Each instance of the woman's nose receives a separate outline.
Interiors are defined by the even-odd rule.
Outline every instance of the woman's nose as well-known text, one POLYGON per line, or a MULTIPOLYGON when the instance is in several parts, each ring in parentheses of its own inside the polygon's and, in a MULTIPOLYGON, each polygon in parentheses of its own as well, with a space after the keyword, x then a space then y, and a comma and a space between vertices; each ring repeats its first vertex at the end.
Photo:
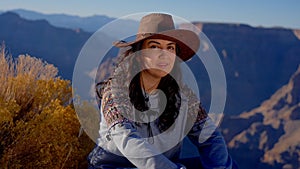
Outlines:
POLYGON ((168 57, 169 56, 173 54, 166 49, 160 49, 159 51, 160 53, 159 54, 160 58, 168 57))

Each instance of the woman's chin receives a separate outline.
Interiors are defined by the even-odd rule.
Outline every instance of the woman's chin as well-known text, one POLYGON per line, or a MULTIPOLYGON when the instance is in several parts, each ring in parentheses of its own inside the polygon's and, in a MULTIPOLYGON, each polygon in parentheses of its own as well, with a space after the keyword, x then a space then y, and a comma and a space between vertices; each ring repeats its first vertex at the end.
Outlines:
POLYGON ((153 75, 154 75, 161 78, 166 76, 170 71, 166 70, 158 69, 152 69, 152 71, 151 71, 153 75))

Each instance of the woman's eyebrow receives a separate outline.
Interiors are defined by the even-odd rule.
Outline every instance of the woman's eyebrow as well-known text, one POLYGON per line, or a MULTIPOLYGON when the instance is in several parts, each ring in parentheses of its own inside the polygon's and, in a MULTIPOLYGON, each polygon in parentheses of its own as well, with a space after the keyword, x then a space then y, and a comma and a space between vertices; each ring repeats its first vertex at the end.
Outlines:
MULTIPOLYGON (((147 44, 149 45, 150 43, 161 44, 159 42, 155 41, 149 41, 147 44)), ((166 45, 175 45, 177 43, 173 42, 171 42, 166 45)))
POLYGON ((147 44, 149 45, 150 43, 161 44, 159 42, 155 41, 149 41, 147 44))
POLYGON ((176 45, 176 43, 175 42, 171 42, 166 45, 176 45))

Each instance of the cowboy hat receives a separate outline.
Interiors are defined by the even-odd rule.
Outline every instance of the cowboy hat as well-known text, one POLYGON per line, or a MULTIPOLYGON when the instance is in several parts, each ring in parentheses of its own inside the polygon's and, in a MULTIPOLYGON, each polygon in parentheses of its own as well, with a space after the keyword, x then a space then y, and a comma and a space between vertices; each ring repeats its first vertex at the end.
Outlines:
POLYGON ((198 35, 192 31, 183 29, 176 29, 171 15, 167 14, 157 13, 153 13, 145 16, 141 19, 137 35, 135 40, 130 42, 120 41, 114 42, 114 45, 118 48, 131 46, 146 39, 163 39, 172 41, 176 43, 179 47, 180 51, 177 55, 184 61, 189 60, 197 51, 200 45, 200 41, 198 35))

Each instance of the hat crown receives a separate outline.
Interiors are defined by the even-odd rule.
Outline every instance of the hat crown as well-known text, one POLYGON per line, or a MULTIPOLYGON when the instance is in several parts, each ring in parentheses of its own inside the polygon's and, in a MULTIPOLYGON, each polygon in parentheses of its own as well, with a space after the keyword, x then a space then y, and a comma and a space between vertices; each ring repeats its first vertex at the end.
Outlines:
POLYGON ((169 30, 175 29, 174 23, 171 15, 158 13, 154 13, 145 16, 141 19, 138 31, 138 34, 153 33, 157 33, 169 30))

